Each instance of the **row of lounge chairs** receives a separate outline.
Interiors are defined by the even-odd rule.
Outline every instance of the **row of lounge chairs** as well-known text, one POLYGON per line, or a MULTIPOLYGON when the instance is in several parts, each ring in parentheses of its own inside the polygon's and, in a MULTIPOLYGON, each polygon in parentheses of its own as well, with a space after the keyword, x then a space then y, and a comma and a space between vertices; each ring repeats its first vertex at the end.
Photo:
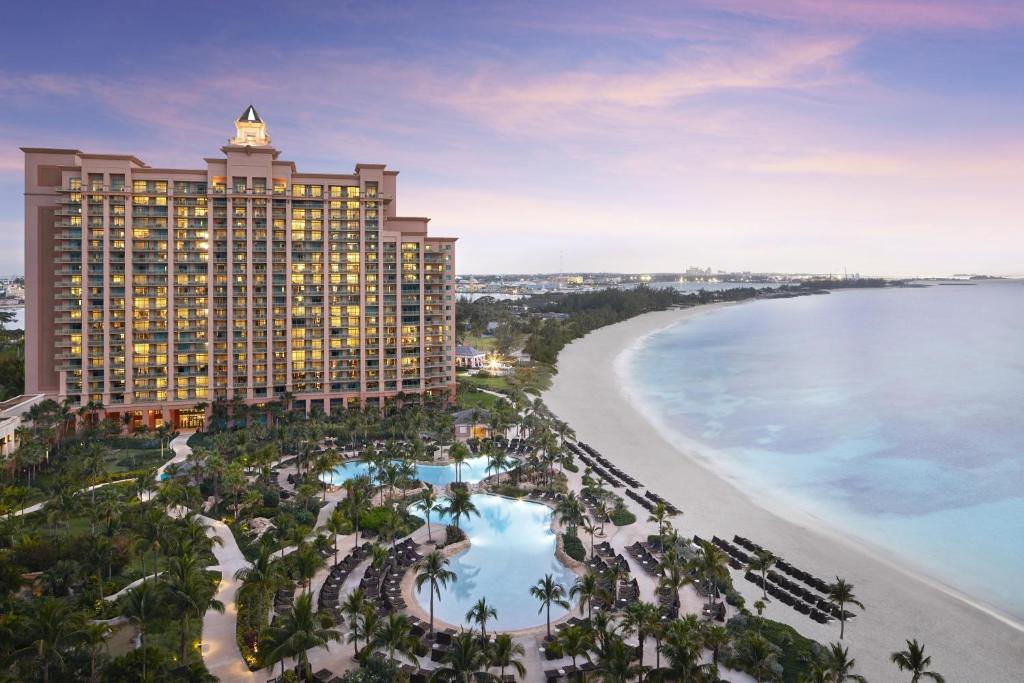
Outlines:
POLYGON ((679 509, 663 497, 653 492, 648 489, 644 494, 645 498, 657 504, 659 503, 664 505, 670 515, 675 516, 681 513, 679 509))
MULTIPOLYGON (((829 584, 825 581, 811 574, 796 567, 781 558, 776 561, 776 566, 784 573, 802 582, 823 594, 827 594, 829 589, 829 584)), ((771 553, 762 546, 746 538, 736 535, 733 540, 736 544, 741 546, 754 553, 771 553)))
POLYGON ((340 610, 339 598, 341 586, 355 568, 369 556, 372 544, 368 542, 356 548, 348 554, 340 561, 333 566, 319 593, 318 600, 318 610, 328 612, 337 624, 343 623, 343 617, 340 610))
POLYGON ((652 576, 656 576, 660 575, 659 564, 658 558, 651 552, 651 548, 642 542, 638 541, 626 548, 627 551, 641 567, 646 572, 652 576))
POLYGON ((625 482, 630 486, 636 488, 641 487, 640 482, 630 475, 620 469, 613 463, 587 444, 580 442, 579 446, 592 456, 597 463, 611 472, 611 474, 625 482))
MULTIPOLYGON (((738 548, 727 541, 714 535, 711 540, 712 544, 724 551, 729 557, 729 566, 733 569, 738 571, 743 569, 745 565, 749 560, 749 556, 738 548)), ((695 535, 693 540, 698 543, 703 539, 695 535)))
POLYGON ((790 593, 779 586, 770 581, 764 581, 762 577, 752 572, 746 572, 745 578, 767 592, 769 595, 819 623, 826 624, 830 622, 833 616, 833 608, 837 614, 839 609, 823 600, 810 601, 790 593))
POLYGON ((598 512, 598 500, 593 494, 586 490, 581 493, 581 500, 586 506, 589 514, 598 524, 606 524, 611 523, 610 515, 606 510, 603 516, 598 512))
POLYGON ((546 682, 553 683, 560 681, 567 681, 579 679, 581 674, 597 671, 598 666, 591 662, 584 662, 578 665, 569 665, 555 669, 547 670, 544 673, 546 682))

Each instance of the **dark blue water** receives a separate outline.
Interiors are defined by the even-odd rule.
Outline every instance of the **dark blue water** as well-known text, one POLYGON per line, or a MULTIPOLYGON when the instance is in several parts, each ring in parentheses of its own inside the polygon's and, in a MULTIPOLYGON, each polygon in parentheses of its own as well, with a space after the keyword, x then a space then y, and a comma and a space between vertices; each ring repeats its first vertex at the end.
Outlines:
POLYGON ((858 290, 784 300, 763 301, 717 310, 649 336, 624 359, 624 375, 631 391, 652 410, 659 427, 753 489, 765 490, 885 549, 916 568, 1017 617, 1024 617, 1024 592, 1016 587, 1024 573, 1024 282, 994 282, 975 285, 882 290, 858 290))

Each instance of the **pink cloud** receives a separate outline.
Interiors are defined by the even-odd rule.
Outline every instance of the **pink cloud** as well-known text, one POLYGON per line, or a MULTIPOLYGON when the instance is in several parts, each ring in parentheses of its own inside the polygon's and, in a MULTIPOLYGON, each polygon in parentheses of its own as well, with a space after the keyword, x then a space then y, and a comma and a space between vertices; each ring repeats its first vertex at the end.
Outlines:
POLYGON ((705 0, 706 7, 744 15, 796 22, 834 25, 891 28, 961 28, 986 29, 1008 24, 1024 23, 1024 7, 1020 3, 985 0, 770 0, 705 0))

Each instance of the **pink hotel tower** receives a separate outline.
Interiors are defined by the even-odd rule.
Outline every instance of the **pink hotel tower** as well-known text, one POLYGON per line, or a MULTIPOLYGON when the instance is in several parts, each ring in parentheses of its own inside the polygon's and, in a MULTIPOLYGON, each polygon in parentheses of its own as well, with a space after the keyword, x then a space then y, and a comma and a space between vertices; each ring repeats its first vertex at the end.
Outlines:
POLYGON ((295 408, 327 413, 349 405, 382 406, 388 399, 424 396, 450 400, 455 391, 454 238, 428 236, 428 219, 396 216, 396 172, 376 164, 357 164, 354 173, 302 173, 293 162, 281 160, 258 113, 250 105, 236 122, 236 136, 199 170, 152 168, 134 156, 84 153, 77 150, 25 148, 26 394, 44 394, 79 405, 100 404, 105 415, 120 418, 128 413, 136 426, 200 427, 216 403, 258 405, 289 398, 295 408))

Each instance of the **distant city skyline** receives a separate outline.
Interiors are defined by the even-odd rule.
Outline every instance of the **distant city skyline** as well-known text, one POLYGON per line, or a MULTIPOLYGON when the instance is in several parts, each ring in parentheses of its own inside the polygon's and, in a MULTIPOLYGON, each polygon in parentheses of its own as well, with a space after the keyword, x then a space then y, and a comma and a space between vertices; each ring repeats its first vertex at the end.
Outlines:
POLYGON ((276 144, 302 167, 318 171, 384 161, 416 180, 403 184, 401 214, 432 217, 431 230, 459 235, 461 273, 620 272, 681 272, 696 262, 729 271, 842 273, 843 268, 866 275, 1024 274, 1024 197, 1019 190, 1024 163, 1024 6, 1006 2, 708 0, 685 3, 644 3, 642 10, 619 3, 401 4, 248 3, 243 7, 190 2, 132 8, 112 3, 59 3, 58 19, 50 8, 21 3, 7 7, 0 39, 0 229, 0 273, 23 274, 23 145, 134 153, 153 165, 188 168, 227 141, 223 124, 252 102, 269 123, 276 144))

